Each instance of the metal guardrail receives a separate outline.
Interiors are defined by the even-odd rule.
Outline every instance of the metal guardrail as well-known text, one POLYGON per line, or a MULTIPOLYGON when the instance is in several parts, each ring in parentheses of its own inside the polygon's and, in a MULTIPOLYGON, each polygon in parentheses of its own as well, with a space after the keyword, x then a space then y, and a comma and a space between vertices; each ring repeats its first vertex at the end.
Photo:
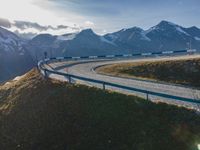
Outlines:
MULTIPOLYGON (((101 84, 104 90, 106 89, 106 86, 109 86, 121 89, 128 90, 141 93, 146 95, 147 100, 148 100, 150 95, 155 96, 161 97, 164 98, 171 99, 179 101, 192 103, 199 104, 200 104, 200 100, 196 99, 187 98, 183 97, 166 94, 162 93, 145 90, 132 87, 121 85, 109 82, 107 82, 99 80, 89 78, 85 77, 83 77, 71 74, 61 72, 48 69, 44 68, 44 66, 42 66, 52 60, 59 60, 57 61, 68 59, 72 59, 97 58, 108 58, 106 54, 105 57, 101 56, 97 56, 73 57, 61 57, 46 59, 44 61, 40 61, 38 64, 38 68, 43 71, 44 71, 44 75, 47 77, 48 75, 46 74, 50 73, 59 75, 67 77, 69 82, 72 83, 72 78, 75 79, 76 79, 89 82, 92 83, 101 84)), ((177 53, 188 52, 188 50, 180 50, 182 51, 176 51, 172 53, 177 53)), ((121 55, 120 56, 124 57, 131 56, 129 55, 125 55, 127 56, 121 55)), ((112 57, 114 56, 115 58, 115 55, 112 55, 112 57)), ((158 54, 158 53, 159 52, 155 53, 158 54)), ((152 52, 151 55, 153 54, 152 52)), ((142 55, 141 53, 140 55, 142 55)), ((119 54, 118 56, 119 58, 119 54)), ((110 55, 109 57, 111 57, 110 55)))
POLYGON ((76 57, 78 56, 74 57, 55 57, 47 59, 44 61, 55 60, 71 59, 88 59, 103 58, 122 58, 129 57, 142 56, 146 56, 161 55, 168 55, 172 54, 185 53, 193 53, 197 52, 196 49, 190 49, 188 50, 184 50, 168 51, 161 51, 149 53, 141 53, 127 54, 123 54, 111 55, 107 55, 91 56, 84 56, 76 57))

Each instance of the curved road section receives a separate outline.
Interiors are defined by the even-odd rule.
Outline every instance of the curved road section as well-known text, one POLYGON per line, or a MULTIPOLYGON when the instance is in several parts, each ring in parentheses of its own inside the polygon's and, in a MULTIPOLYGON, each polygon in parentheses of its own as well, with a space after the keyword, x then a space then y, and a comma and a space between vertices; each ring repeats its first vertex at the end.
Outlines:
MULTIPOLYGON (((70 74, 88 78, 95 79, 108 82, 126 86, 130 87, 134 87, 140 89, 156 92, 172 95, 177 96, 193 99, 200 99, 200 90, 194 89, 187 87, 171 84, 167 84, 145 80, 131 79, 127 78, 123 78, 99 74, 95 72, 95 68, 99 67, 99 66, 118 63, 130 62, 149 61, 166 60, 179 59, 183 59, 186 57, 200 57, 200 56, 182 56, 178 57, 174 57, 170 58, 164 57, 160 58, 143 58, 123 60, 120 59, 116 60, 88 60, 70 61, 66 61, 54 63, 51 63, 46 66, 54 70, 61 72, 69 73, 70 74)), ((106 89, 112 90, 123 93, 136 95, 140 97, 147 98, 152 101, 156 102, 161 101, 167 103, 183 106, 185 106, 193 109, 200 110, 200 104, 189 103, 165 98, 157 97, 158 96, 147 95, 142 93, 125 90, 113 87, 106 86, 106 89)), ((74 82, 91 86, 95 86, 101 88, 102 88, 102 85, 97 84, 79 80, 75 79, 72 79, 74 82)), ((49 77, 54 78, 65 81, 69 79, 65 77, 53 74, 49 74, 49 77)))

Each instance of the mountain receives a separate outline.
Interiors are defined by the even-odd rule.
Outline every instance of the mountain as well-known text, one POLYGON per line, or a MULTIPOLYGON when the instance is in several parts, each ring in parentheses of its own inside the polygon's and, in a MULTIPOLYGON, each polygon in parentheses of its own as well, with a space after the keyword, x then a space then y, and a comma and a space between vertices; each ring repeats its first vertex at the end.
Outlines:
POLYGON ((22 50, 22 46, 23 42, 18 36, 11 32, 5 29, 0 27, 0 49, 5 52, 12 52, 16 51, 16 49, 17 47, 19 51, 22 50))
POLYGON ((57 36, 55 36, 48 34, 41 34, 35 37, 27 43, 26 44, 25 46, 32 55, 33 59, 37 59, 38 60, 43 59, 44 52, 47 51, 49 55, 48 57, 52 57, 52 56, 57 54, 53 53, 54 52, 55 52, 58 46, 57 45, 57 36))
POLYGON ((112 54, 117 53, 118 47, 112 42, 107 40, 103 37, 96 34, 90 29, 86 29, 75 35, 73 39, 61 42, 60 47, 62 50, 63 48, 63 54, 65 55, 76 56, 99 55, 112 54))
POLYGON ((138 27, 135 27, 127 29, 123 29, 119 31, 101 36, 96 34, 90 29, 83 30, 79 32, 69 34, 65 34, 60 36, 56 36, 48 34, 41 34, 30 40, 28 44, 28 48, 34 55, 43 56, 44 51, 47 51, 50 57, 55 56, 80 56, 95 55, 118 54, 146 52, 161 51, 176 50, 185 49, 189 48, 190 41, 193 49, 200 50, 200 30, 196 27, 185 28, 183 27, 167 21, 161 21, 160 23, 153 27, 147 30, 144 30, 138 27))
POLYGON ((143 46, 151 41, 151 39, 145 35, 145 31, 142 29, 138 27, 132 27, 134 28, 124 29, 123 29, 119 31, 114 33, 108 34, 105 35, 104 38, 110 41, 111 41, 120 47, 120 49, 126 50, 129 49, 132 50, 128 52, 133 52, 134 50, 138 50, 140 51, 142 46, 143 46))
POLYGON ((194 48, 200 50, 200 31, 197 27, 185 28, 183 27, 167 21, 161 21, 159 24, 153 27, 148 30, 144 30, 140 28, 136 27, 128 29, 124 29, 114 33, 108 34, 104 36, 107 40, 111 41, 118 45, 121 49, 129 49, 133 52, 146 52, 155 51, 174 50, 185 49, 189 47, 189 43, 191 40, 192 48, 194 48))
MULTIPOLYGON (((146 34, 152 41, 149 46, 152 50, 154 49, 158 49, 158 45, 160 50, 173 50, 184 49, 189 48, 189 42, 191 41, 193 48, 199 49, 200 47, 200 45, 197 44, 198 43, 200 44, 200 41, 196 41, 196 40, 194 37, 194 36, 187 32, 187 28, 184 28, 180 26, 166 21, 162 21, 156 26, 146 31, 146 34)), ((200 33, 198 36, 200 37, 200 33)), ((200 32, 200 29, 198 29, 199 30, 200 32)))
POLYGON ((37 36, 28 42, 27 46, 27 50, 28 48, 32 54, 36 54, 42 58, 43 56, 44 51, 48 52, 49 56, 80 56, 97 55, 114 54, 118 53, 118 46, 111 41, 108 40, 103 37, 96 34, 90 29, 86 29, 76 33, 62 35, 60 36, 55 36, 48 34, 42 34, 37 36))
POLYGON ((16 76, 24 73, 32 67, 33 67, 34 63, 30 54, 23 46, 26 41, 23 40, 13 33, 5 29, 0 27, 0 73, 0 83, 4 81, 12 78, 16 76))

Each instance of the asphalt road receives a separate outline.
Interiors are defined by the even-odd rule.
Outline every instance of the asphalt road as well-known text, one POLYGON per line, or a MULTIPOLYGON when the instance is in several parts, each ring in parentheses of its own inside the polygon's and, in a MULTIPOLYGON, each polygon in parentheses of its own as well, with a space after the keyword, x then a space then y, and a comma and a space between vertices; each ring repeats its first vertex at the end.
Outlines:
MULTIPOLYGON (((85 77, 93 79, 96 79, 109 82, 137 88, 151 91, 163 93, 171 95, 184 97, 194 99, 200 99, 200 90, 195 89, 187 87, 177 85, 173 84, 167 84, 149 81, 147 80, 143 80, 124 78, 117 77, 104 75, 96 73, 93 69, 99 66, 117 63, 131 62, 148 61, 168 60, 177 59, 185 59, 185 57, 200 57, 199 55, 195 56, 188 56, 170 57, 146 58, 142 58, 123 60, 102 60, 98 61, 94 60, 86 60, 71 62, 65 62, 50 64, 54 69, 55 70, 63 72, 67 72, 71 74, 85 77)), ((200 107, 195 104, 171 100, 153 96, 149 96, 149 99, 153 101, 161 101, 178 105, 183 105, 187 107, 198 109, 200 108, 200 107)), ((147 97, 144 94, 130 91, 127 91, 111 87, 105 87, 108 89, 128 94, 133 94, 142 97, 147 97)), ((79 83, 102 88, 102 85, 95 84, 77 80, 75 81, 79 83)), ((55 78, 62 80, 68 80, 64 77, 63 77, 56 75, 50 75, 50 77, 55 78)))

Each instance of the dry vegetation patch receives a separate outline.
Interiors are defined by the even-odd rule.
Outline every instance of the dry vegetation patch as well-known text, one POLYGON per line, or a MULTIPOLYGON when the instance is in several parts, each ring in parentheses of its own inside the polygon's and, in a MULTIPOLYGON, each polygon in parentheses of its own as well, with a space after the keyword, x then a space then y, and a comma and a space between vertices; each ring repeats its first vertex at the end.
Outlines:
POLYGON ((156 150, 197 150, 197 144, 200 143, 200 117, 196 112, 182 108, 164 104, 155 104, 137 97, 130 96, 79 85, 71 85, 67 83, 43 78, 36 70, 32 70, 19 80, 9 84, 0 86, 0 94, 1 98, 0 105, 0 149, 5 150, 64 150, 68 149, 72 150, 98 149, 121 150, 133 149, 156 150))
POLYGON ((173 83, 191 86, 198 87, 200 87, 200 59, 198 58, 193 58, 195 59, 190 59, 161 61, 143 62, 129 63, 117 64, 109 65, 98 68, 97 67, 97 72, 105 74, 118 76, 127 77, 134 77, 146 79, 155 80, 173 83))

